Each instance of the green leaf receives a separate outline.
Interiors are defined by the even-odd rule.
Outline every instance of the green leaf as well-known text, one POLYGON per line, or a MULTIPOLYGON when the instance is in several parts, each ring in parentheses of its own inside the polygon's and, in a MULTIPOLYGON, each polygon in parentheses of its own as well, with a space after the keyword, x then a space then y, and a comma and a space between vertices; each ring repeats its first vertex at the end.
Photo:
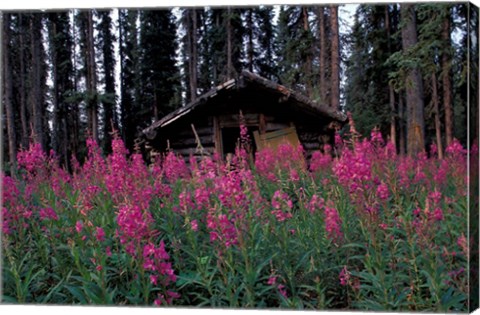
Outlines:
POLYGON ((6 295, 2 295, 2 299, 1 297, 2 302, 13 303, 18 303, 17 299, 14 297, 13 297, 6 295))
POLYGON ((65 286, 65 288, 82 304, 88 304, 86 298, 83 293, 78 287, 70 286, 65 286))
POLYGON ((61 280, 56 286, 49 290, 49 292, 41 302, 43 304, 48 303, 48 302, 54 293, 55 295, 59 290, 60 286, 65 282, 67 282, 72 272, 71 270, 68 275, 61 280))

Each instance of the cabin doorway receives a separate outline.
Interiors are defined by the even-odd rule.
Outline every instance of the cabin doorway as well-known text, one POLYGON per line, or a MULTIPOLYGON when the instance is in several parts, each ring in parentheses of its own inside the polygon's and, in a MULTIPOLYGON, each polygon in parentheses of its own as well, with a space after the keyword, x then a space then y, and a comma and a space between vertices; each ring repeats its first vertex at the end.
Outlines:
MULTIPOLYGON (((225 127, 221 128, 221 132, 223 153, 223 157, 226 158, 230 154, 234 155, 237 147, 239 145, 240 137, 240 127, 225 127)), ((248 134, 250 146, 250 153, 254 155, 257 149, 254 139, 253 133, 258 130, 258 126, 248 126, 248 134)))

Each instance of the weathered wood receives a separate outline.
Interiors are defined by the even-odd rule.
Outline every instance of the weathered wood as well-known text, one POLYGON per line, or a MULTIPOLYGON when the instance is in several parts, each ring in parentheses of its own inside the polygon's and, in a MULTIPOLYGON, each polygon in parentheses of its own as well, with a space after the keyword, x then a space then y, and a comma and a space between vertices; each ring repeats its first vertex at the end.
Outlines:
MULTIPOLYGON (((213 127, 200 125, 195 124, 196 131, 199 136, 213 135, 213 127)), ((194 138, 194 135, 190 125, 186 125, 185 128, 183 128, 177 131, 171 133, 176 135, 185 137, 185 136, 194 138)), ((160 136, 165 137, 167 137, 171 135, 171 134, 166 134, 164 133, 160 136)))
POLYGON ((264 134, 260 134, 257 132, 254 133, 254 136, 257 148, 260 149, 267 147, 275 148, 279 146, 280 144, 285 143, 289 143, 296 146, 300 143, 298 136, 296 132, 295 127, 290 127, 284 129, 266 133, 264 134))
POLYGON ((214 116, 213 119, 213 124, 214 126, 213 130, 214 142, 215 150, 217 153, 221 155, 223 151, 222 138, 221 129, 219 124, 218 117, 214 116))
POLYGON ((287 123, 282 123, 274 122, 276 123, 271 122, 267 122, 266 125, 265 131, 268 132, 284 129, 289 127, 291 126, 287 123))
MULTIPOLYGON (((229 115, 222 115, 218 116, 218 120, 220 127, 220 128, 231 127, 239 127, 240 123, 240 115, 238 114, 231 114, 229 115)), ((243 114, 245 123, 248 126, 255 126, 259 124, 259 118, 258 113, 246 113, 248 114, 243 114)))
POLYGON ((261 87, 265 88, 273 92, 274 91, 279 94, 279 96, 285 96, 287 101, 294 103, 297 107, 307 112, 315 113, 323 115, 334 119, 343 122, 347 122, 347 116, 341 112, 337 110, 311 100, 305 96, 287 88, 274 82, 252 73, 243 70, 242 74, 245 78, 261 87))
POLYGON ((266 126, 265 115, 262 113, 260 113, 259 116, 259 132, 260 134, 264 134, 266 131, 266 126))
MULTIPOLYGON (((178 155, 187 156, 194 155, 198 154, 196 147, 189 147, 191 148, 173 149, 175 153, 180 154, 178 155)), ((207 154, 211 155, 214 153, 215 149, 214 147, 203 147, 204 154, 207 154)))
MULTIPOLYGON (((154 147, 161 151, 165 151, 165 142, 170 149, 187 157, 198 149, 194 134, 190 124, 194 124, 199 141, 206 149, 223 155, 227 145, 225 136, 234 130, 225 130, 221 128, 238 128, 240 124, 240 108, 243 113, 243 120, 250 131, 254 131, 255 144, 259 142, 259 136, 277 132, 292 127, 297 131, 294 133, 297 143, 306 143, 306 150, 319 148, 322 142, 320 137, 334 135, 328 127, 332 121, 338 120, 341 126, 346 120, 346 116, 342 113, 330 109, 326 106, 317 103, 281 85, 248 72, 243 72, 239 79, 231 80, 200 97, 195 101, 166 116, 148 128, 142 130, 145 136, 151 131, 156 131, 154 147), (278 104, 278 98, 285 97, 286 104, 278 104)), ((272 138, 271 140, 280 141, 283 136, 279 135, 278 139, 272 138)))
MULTIPOLYGON (((182 137, 183 138, 171 138, 170 141, 171 146, 176 147, 188 147, 192 146, 193 147, 197 145, 196 139, 194 137, 190 137, 186 138, 182 137)), ((207 135, 205 136, 199 136, 199 140, 200 140, 202 146, 209 145, 213 145, 214 143, 213 135, 207 135)))

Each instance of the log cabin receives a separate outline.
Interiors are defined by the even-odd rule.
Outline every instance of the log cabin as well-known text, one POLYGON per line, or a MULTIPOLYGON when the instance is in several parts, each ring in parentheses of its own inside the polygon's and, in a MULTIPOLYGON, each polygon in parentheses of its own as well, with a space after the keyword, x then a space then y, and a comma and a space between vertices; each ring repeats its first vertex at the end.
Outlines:
POLYGON ((240 123, 241 119, 248 129, 253 152, 267 146, 274 147, 283 142, 287 141, 295 145, 302 144, 308 158, 325 143, 333 144, 335 130, 342 127, 347 122, 347 116, 343 113, 316 102, 286 87, 248 71, 243 71, 238 77, 223 83, 186 105, 174 111, 142 130, 138 143, 143 147, 149 158, 154 158, 156 155, 171 151, 183 156, 187 160, 192 156, 211 155, 216 152, 224 158, 234 152, 240 136, 240 123))

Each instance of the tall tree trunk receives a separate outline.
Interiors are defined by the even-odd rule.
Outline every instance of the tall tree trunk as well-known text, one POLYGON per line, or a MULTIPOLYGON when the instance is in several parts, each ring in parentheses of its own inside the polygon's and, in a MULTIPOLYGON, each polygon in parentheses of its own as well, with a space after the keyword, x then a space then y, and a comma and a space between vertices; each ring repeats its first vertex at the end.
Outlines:
POLYGON ((190 85, 191 101, 195 101, 197 97, 198 76, 197 73, 197 46, 198 42, 197 37, 197 15, 196 8, 191 8, 191 20, 192 24, 191 31, 191 52, 190 59, 191 69, 189 81, 190 85))
MULTIPOLYGON (((186 62, 186 67, 188 67, 188 72, 185 76, 185 84, 187 87, 185 93, 187 103, 193 101, 192 88, 192 80, 191 82, 193 69, 192 55, 193 47, 192 48, 193 43, 192 36, 192 15, 190 11, 194 9, 185 9, 183 19, 183 26, 185 30, 184 45, 184 49, 183 56, 186 62)), ((184 70, 187 71, 187 69, 184 70)))
POLYGON ((114 130, 118 130, 118 126, 115 111, 115 107, 116 101, 112 98, 115 94, 115 79, 114 75, 115 71, 115 58, 113 46, 114 37, 111 30, 112 23, 111 16, 111 10, 105 10, 98 13, 101 19, 100 24, 100 30, 99 35, 102 39, 103 68, 105 87, 105 93, 108 95, 108 99, 102 102, 104 114, 103 117, 103 142, 104 152, 108 153, 111 152, 112 132, 114 130))
POLYGON ((9 46, 10 38, 11 15, 7 13, 3 13, 3 65, 4 97, 6 117, 8 141, 9 155, 9 161, 11 166, 15 168, 16 162, 16 153, 17 146, 16 142, 15 125, 13 106, 13 102, 12 79, 13 81, 11 59, 9 46))
MULTIPOLYGON (((390 140, 396 148, 396 121, 395 98, 395 94, 393 85, 389 83, 389 103, 391 112, 390 135, 390 140)), ((387 44, 388 52, 392 54, 391 47, 391 42, 390 37, 391 35, 390 22, 389 5, 385 5, 385 25, 387 37, 387 44)))
POLYGON ((248 68, 250 72, 253 72, 254 51, 253 40, 253 8, 249 8, 247 12, 248 12, 247 19, 247 29, 248 35, 247 48, 247 52, 248 68))
MULTIPOLYGON (((450 64, 451 60, 449 50, 451 48, 450 31, 450 13, 448 12, 442 24, 442 28, 441 37, 444 43, 444 47, 441 60, 442 68, 443 99, 443 104, 445 112, 445 130, 446 146, 448 147, 453 141, 453 117, 452 94, 452 87, 450 77, 450 64)), ((446 10, 450 10, 450 6, 447 6, 446 10)))
POLYGON ((340 88, 339 84, 340 84, 339 64, 340 60, 339 41, 338 11, 338 5, 330 5, 330 12, 331 38, 331 100, 330 105, 332 109, 338 110, 340 106, 340 88))
POLYGON ((233 39, 232 28, 231 20, 232 10, 230 6, 227 9, 227 24, 226 28, 227 34, 227 77, 228 79, 232 79, 234 75, 233 62, 232 57, 233 59, 232 42, 233 39))
POLYGON ((97 84, 96 70, 95 55, 94 38, 93 29, 93 21, 92 10, 88 10, 83 13, 86 20, 86 57, 86 63, 87 73, 86 80, 88 99, 88 107, 87 111, 88 123, 88 127, 92 137, 94 139, 98 142, 99 141, 98 132, 98 113, 97 90, 96 92, 97 84))
POLYGON ((34 141, 41 144, 42 148, 46 153, 47 150, 43 127, 43 107, 42 100, 43 102, 42 91, 42 69, 41 52, 42 38, 41 33, 42 25, 40 13, 33 13, 30 22, 31 49, 32 63, 31 77, 32 89, 30 98, 33 120, 33 128, 32 132, 34 141))
POLYGON ((120 65, 120 83, 119 81, 120 89, 120 122, 122 127, 121 134, 123 142, 126 143, 126 131, 125 133, 126 119, 127 117, 125 108, 126 98, 126 94, 124 82, 124 67, 123 65, 125 56, 124 55, 124 37, 123 39, 124 17, 121 16, 124 15, 123 10, 119 9, 118 12, 118 41, 120 65))
POLYGON ((55 152, 59 153, 59 142, 60 138, 59 130, 60 132, 59 123, 59 90, 58 86, 59 82, 58 75, 58 62, 56 42, 57 32, 57 26, 56 13, 53 13, 53 17, 51 17, 50 25, 51 23, 50 35, 51 36, 50 45, 52 74, 53 91, 52 96, 52 136, 52 148, 55 152))
MULTIPOLYGON (((407 118, 407 153, 411 156, 415 156, 419 153, 425 151, 425 133, 423 87, 422 78, 418 67, 411 67, 408 71, 405 84, 406 88, 407 118)), ((401 16, 404 22, 401 30, 402 38, 402 47, 405 54, 417 43, 416 14, 415 13, 414 4, 407 3, 401 4, 401 16)))
MULTIPOLYGON (((213 85, 215 86, 218 82, 221 75, 221 71, 218 66, 218 60, 214 60, 214 63, 212 67, 213 69, 212 77, 213 85)), ((214 23, 215 29, 218 29, 220 26, 220 15, 216 13, 214 23)), ((207 24, 204 19, 204 28, 207 29, 207 24)))
MULTIPOLYGON (((304 76, 307 94, 310 98, 312 96, 313 92, 313 85, 312 80, 313 66, 312 57, 313 53, 311 48, 306 53, 306 58, 304 66, 305 66, 304 72, 304 76)), ((303 29, 306 35, 308 36, 310 32, 310 28, 308 18, 308 11, 306 6, 302 7, 302 11, 303 29)))
POLYGON ((29 137, 27 115, 27 107, 26 96, 25 79, 26 75, 25 66, 25 45, 23 27, 23 14, 18 14, 20 32, 19 33, 19 56, 20 76, 19 85, 20 107, 20 115, 22 135, 21 140, 21 145, 23 148, 27 148, 29 143, 29 137))
MULTIPOLYGON (((79 150, 80 128, 80 116, 78 108, 78 102, 76 99, 71 106, 72 112, 67 114, 69 118, 71 127, 72 126, 70 143, 71 147, 72 156, 78 159, 79 157, 79 150)), ((73 90, 75 94, 78 90, 77 69, 77 56, 76 51, 77 43, 76 20, 76 16, 73 12, 72 15, 73 21, 72 25, 73 51, 72 55, 73 57, 73 90)))
POLYGON ((436 142, 438 154, 439 159, 443 159, 443 147, 442 143, 441 126, 438 95, 437 86, 437 78, 435 72, 433 72, 431 77, 432 91, 433 111, 434 109, 435 120, 436 142))
POLYGON ((320 51, 319 56, 319 80, 320 98, 320 102, 324 104, 328 104, 327 99, 326 72, 327 72, 326 65, 326 49, 325 24, 325 11, 323 6, 319 6, 317 9, 318 26, 319 40, 320 51))

